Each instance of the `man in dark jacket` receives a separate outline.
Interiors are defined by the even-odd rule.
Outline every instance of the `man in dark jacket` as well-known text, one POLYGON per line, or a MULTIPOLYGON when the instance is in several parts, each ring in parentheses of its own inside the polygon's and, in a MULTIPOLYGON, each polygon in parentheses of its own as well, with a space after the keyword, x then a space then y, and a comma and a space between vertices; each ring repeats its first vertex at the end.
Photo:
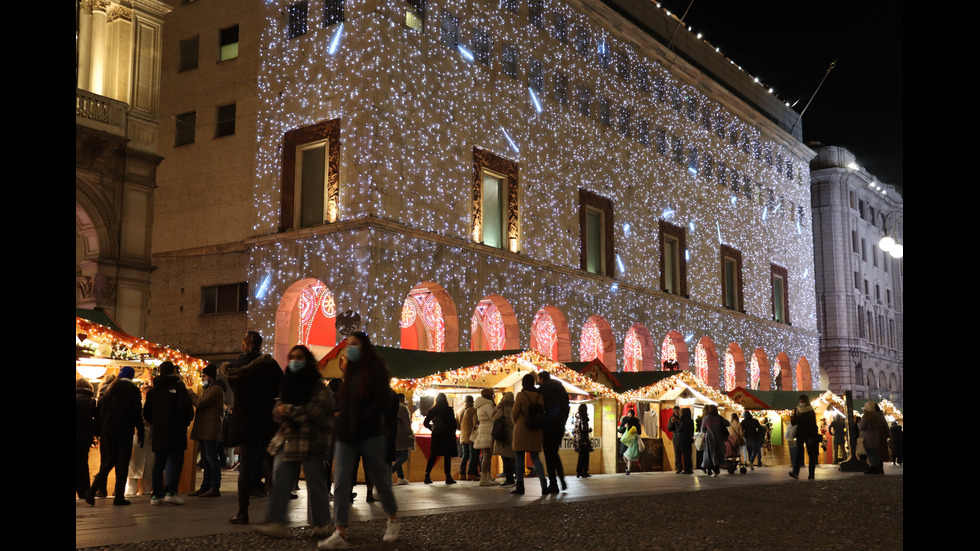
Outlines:
POLYGON ((543 371, 539 373, 540 381, 539 388, 545 401, 545 423, 543 429, 543 448, 550 482, 547 493, 555 494, 559 493, 558 483, 560 479, 561 489, 567 489, 564 475, 564 471, 559 454, 559 449, 564 435, 566 422, 569 414, 569 401, 568 394, 560 381, 551 377, 550 372, 543 371))
POLYGON ((222 365, 221 369, 234 395, 234 404, 230 432, 231 444, 237 444, 240 449, 238 488, 238 513, 229 520, 234 524, 249 524, 248 512, 253 482, 257 473, 264 461, 268 444, 277 428, 272 416, 274 402, 278 395, 283 373, 282 369, 272 357, 261 353, 262 337, 256 331, 249 331, 242 342, 243 353, 237 360, 222 365))
POLYGON ((676 405, 673 410, 673 414, 668 423, 667 429, 673 433, 672 443, 674 448, 675 470, 676 474, 693 474, 692 449, 694 430, 694 425, 689 408, 682 408, 676 405))
POLYGON ((125 499, 125 490, 133 444, 134 429, 138 437, 138 443, 142 448, 144 437, 144 429, 141 416, 141 393, 132 380, 135 373, 133 367, 125 366, 120 369, 118 377, 104 394, 99 406, 101 425, 101 437, 100 444, 101 460, 100 469, 86 495, 85 500, 88 505, 94 506, 95 489, 105 485, 109 472, 115 468, 115 498, 113 504, 118 506, 131 505, 130 501, 125 499))
POLYGON ((746 445, 749 465, 752 470, 754 470, 756 462, 761 460, 761 450, 763 438, 763 429, 761 424, 752 415, 748 410, 745 410, 741 425, 746 445))
POLYGON ((791 413, 791 424, 796 427, 796 451, 790 476, 797 479, 804 461, 804 445, 809 459, 809 479, 813 479, 818 458, 818 430, 815 412, 810 404, 809 398, 805 395, 800 395, 798 407, 791 413))
POLYGON ((153 491, 151 497, 151 506, 166 503, 181 505, 185 502, 177 496, 179 479, 183 465, 184 453, 187 447, 187 429, 194 415, 193 408, 187 389, 179 377, 178 369, 172 362, 166 361, 159 365, 160 375, 154 379, 153 386, 147 396, 143 417, 153 428, 152 449, 155 455, 152 476, 153 491))

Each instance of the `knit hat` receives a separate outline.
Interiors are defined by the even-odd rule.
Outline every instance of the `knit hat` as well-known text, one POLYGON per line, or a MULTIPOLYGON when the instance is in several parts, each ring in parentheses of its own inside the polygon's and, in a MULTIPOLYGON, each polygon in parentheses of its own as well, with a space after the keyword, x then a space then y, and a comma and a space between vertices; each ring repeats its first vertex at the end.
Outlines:
POLYGON ((135 375, 135 371, 133 367, 129 366, 124 366, 120 368, 118 377, 132 380, 135 375))
POLYGON ((202 375, 207 375, 213 380, 217 378, 217 366, 214 364, 208 364, 202 371, 202 375))
POLYGON ((869 401, 865 403, 863 408, 865 412, 871 412, 875 411, 875 402, 869 400, 869 401))

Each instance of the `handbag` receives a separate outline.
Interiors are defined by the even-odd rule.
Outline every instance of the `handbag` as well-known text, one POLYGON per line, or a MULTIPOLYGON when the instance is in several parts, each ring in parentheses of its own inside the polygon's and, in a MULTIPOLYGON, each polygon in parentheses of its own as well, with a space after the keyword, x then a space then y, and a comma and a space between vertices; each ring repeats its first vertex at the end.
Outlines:
POLYGON ((695 448, 699 451, 703 451, 704 447, 705 433, 700 431, 695 438, 694 441, 695 448))
POLYGON ((494 421, 491 431, 491 435, 492 439, 505 445, 509 443, 510 439, 507 429, 505 419, 501 417, 494 421))

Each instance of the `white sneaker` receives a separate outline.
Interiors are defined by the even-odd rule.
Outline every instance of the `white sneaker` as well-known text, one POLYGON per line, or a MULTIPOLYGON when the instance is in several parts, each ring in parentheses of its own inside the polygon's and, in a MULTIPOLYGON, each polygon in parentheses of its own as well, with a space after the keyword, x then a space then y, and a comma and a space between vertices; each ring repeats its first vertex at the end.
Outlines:
POLYGON ((317 548, 322 550, 337 549, 347 549, 348 545, 348 540, 342 536, 339 530, 335 530, 329 538, 322 540, 317 544, 317 548))
POLYGON ((151 496, 150 503, 151 506, 156 506, 165 504, 163 500, 158 498, 155 496, 151 496))
POLYGON ((409 483, 410 482, 406 480, 408 479, 400 478, 399 478, 397 482, 397 485, 408 485, 409 483))
POLYGON ((383 541, 388 542, 392 542, 398 540, 399 530, 399 521, 396 519, 389 519, 387 523, 387 528, 385 533, 383 537, 383 541))
POLYGON ((163 499, 164 502, 176 505, 182 505, 185 503, 184 499, 178 497, 178 496, 171 494, 167 494, 163 499))

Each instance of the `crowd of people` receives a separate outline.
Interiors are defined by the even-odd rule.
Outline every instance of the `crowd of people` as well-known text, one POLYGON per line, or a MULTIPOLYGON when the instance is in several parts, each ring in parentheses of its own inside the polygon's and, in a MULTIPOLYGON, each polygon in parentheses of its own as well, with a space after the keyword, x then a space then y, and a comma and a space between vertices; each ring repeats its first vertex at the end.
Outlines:
MULTIPOLYGON (((262 349, 262 337, 252 330, 242 341, 242 354, 232 362, 202 369, 200 394, 189 389, 173 362, 162 362, 151 385, 136 386, 133 367, 121 367, 117 378, 102 385, 97 397, 91 384, 82 377, 76 383, 76 492, 88 505, 105 496, 108 474, 115 469, 114 506, 131 505, 126 496, 139 492, 143 473, 151 474, 150 505, 185 504, 177 489, 187 444, 187 428, 195 420, 189 437, 199 443, 203 473, 200 486, 187 495, 203 498, 220 496, 224 450, 238 447, 237 512, 228 521, 248 525, 251 497, 269 495, 267 514, 257 531, 276 538, 288 534, 288 505, 297 488, 301 467, 305 475, 314 535, 321 537, 318 549, 347 548, 350 511, 359 464, 363 464, 368 501, 379 500, 389 520, 382 540, 395 542, 399 535, 398 504, 391 486, 409 484, 403 468, 417 443, 412 428, 410 402, 391 388, 391 374, 364 332, 350 334, 340 361, 344 377, 325 382, 310 350, 300 345, 291 348, 285 370, 262 349), (100 469, 89 484, 88 453, 94 436, 100 437, 100 469), (234 396, 233 410, 225 404, 226 390, 234 396)), ((525 474, 537 476, 543 496, 568 489, 559 452, 570 412, 568 393, 561 382, 544 371, 526 374, 513 391, 502 392, 498 403, 491 388, 466 396, 461 409, 455 411, 444 393, 438 394, 422 420, 432 437, 423 483, 432 484, 431 472, 441 457, 446 485, 464 481, 479 482, 479 486, 503 486, 516 496, 527 494, 525 474), (501 457, 504 482, 497 482, 490 469, 494 455, 501 457), (459 471, 452 473, 452 458, 460 455, 459 471)), ((692 443, 698 450, 697 465, 713 477, 733 455, 753 469, 759 459, 767 429, 748 412, 726 419, 709 403, 695 424, 690 408, 675 407, 666 428, 673 439, 677 474, 693 474, 692 443)), ((889 429, 876 405, 869 401, 858 424, 869 473, 880 473, 883 460, 902 461, 902 433, 898 424, 889 429)), ((814 477, 820 436, 813 409, 804 394, 790 417, 796 446, 790 475, 797 479, 807 454, 810 478, 814 477)), ((594 448, 588 406, 582 403, 575 414, 571 441, 577 455, 576 478, 589 478, 590 455, 594 448)), ((628 476, 642 449, 641 423, 631 407, 619 422, 620 450, 628 476)), ((830 426, 835 452, 844 446, 844 429, 836 420, 830 426)))

